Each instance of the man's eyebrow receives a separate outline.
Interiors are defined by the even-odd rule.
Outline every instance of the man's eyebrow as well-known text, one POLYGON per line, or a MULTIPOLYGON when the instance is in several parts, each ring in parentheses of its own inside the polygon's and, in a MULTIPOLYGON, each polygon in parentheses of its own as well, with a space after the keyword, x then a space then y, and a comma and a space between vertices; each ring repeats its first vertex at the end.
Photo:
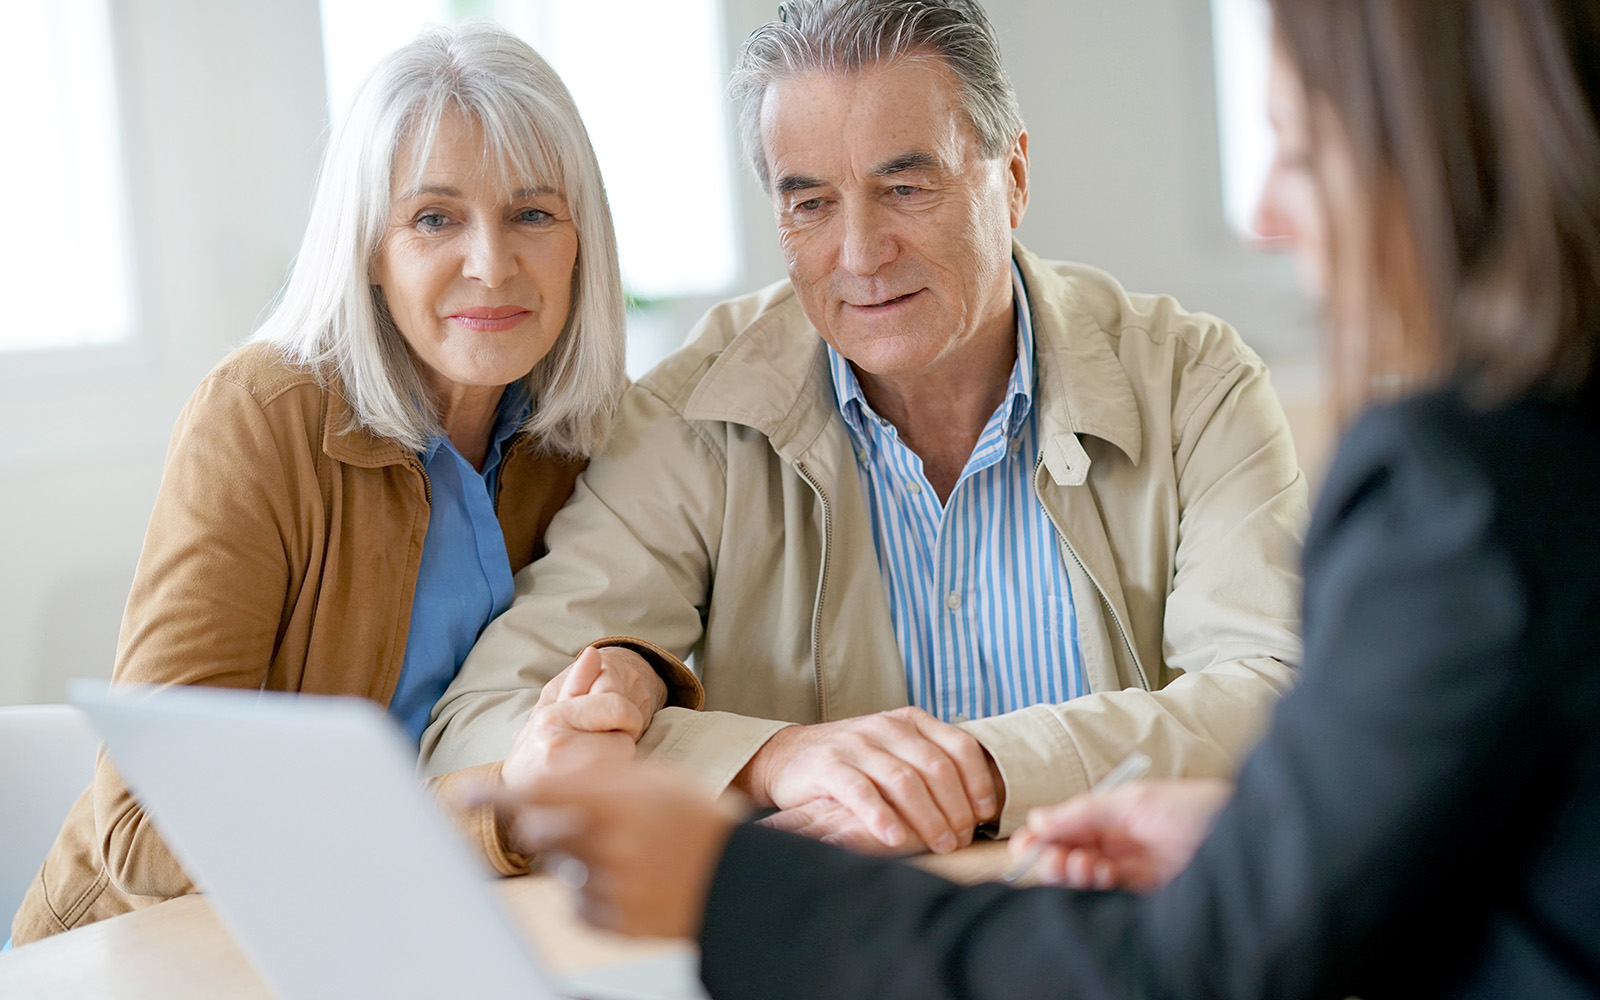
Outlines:
POLYGON ((884 177, 907 171, 937 169, 940 165, 939 159, 929 152, 910 152, 894 157, 872 171, 874 177, 884 177))
POLYGON ((780 194, 789 194, 794 192, 818 188, 826 185, 819 179, 803 175, 786 175, 778 180, 775 185, 776 192, 780 194))

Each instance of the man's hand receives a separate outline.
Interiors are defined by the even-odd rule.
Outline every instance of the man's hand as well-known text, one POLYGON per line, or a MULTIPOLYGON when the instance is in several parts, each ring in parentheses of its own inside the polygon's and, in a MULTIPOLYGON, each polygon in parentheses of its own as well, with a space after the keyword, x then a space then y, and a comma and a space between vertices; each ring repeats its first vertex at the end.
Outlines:
POLYGON ((883 848, 908 853, 922 846, 943 854, 970 843, 976 825, 999 816, 1003 791, 982 747, 962 729, 939 721, 920 709, 909 707, 857 718, 780 730, 759 750, 733 782, 758 805, 790 810, 824 798, 834 800, 853 818, 848 822, 834 822, 844 815, 817 805, 802 816, 789 817, 815 835, 838 834, 856 841, 864 831, 883 848))
POLYGON ((513 850, 529 855, 558 851, 582 861, 578 913, 593 925, 630 934, 693 939, 699 934, 712 877, 728 838, 743 809, 732 803, 715 803, 678 773, 655 764, 599 765, 579 771, 544 772, 520 784, 509 784, 500 797, 499 813, 513 850))
POLYGON ((759 825, 812 838, 864 854, 877 856, 902 857, 927 852, 929 848, 913 834, 897 847, 891 848, 882 843, 851 810, 831 798, 821 798, 773 813, 758 821, 759 825))
POLYGON ((1103 792, 1082 794, 1057 805, 1031 810, 1026 827, 1010 839, 1012 857, 1020 857, 1042 839, 1048 845, 1033 869, 1043 881, 1079 889, 1123 889, 1146 893, 1161 888, 1186 867, 1210 830, 1216 816, 1232 794, 1232 784, 1218 779, 1170 779, 1141 781, 1103 792))
POLYGON ((501 772, 509 783, 519 783, 543 770, 580 768, 599 762, 622 762, 633 758, 635 745, 654 713, 666 700, 666 686, 644 660, 630 650, 612 647, 601 650, 586 648, 576 661, 546 684, 534 709, 516 736, 501 772))

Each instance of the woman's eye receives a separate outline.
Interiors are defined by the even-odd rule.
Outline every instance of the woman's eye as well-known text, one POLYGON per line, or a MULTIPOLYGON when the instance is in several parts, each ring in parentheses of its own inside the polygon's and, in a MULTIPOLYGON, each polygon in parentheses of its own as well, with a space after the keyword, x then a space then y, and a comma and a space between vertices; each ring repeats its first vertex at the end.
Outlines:
POLYGON ((425 231, 436 231, 445 227, 449 220, 443 215, 439 213, 425 213, 417 217, 416 224, 419 228, 425 231))
POLYGON ((526 223, 543 224, 551 220, 554 217, 549 213, 540 209, 532 208, 528 208, 519 213, 518 217, 519 221, 526 223))

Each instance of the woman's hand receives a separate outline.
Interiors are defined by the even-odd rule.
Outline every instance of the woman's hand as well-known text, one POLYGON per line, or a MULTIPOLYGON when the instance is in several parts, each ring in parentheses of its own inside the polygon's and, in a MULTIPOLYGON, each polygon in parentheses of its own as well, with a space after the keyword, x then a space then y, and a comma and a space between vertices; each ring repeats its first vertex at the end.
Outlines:
MULTIPOLYGON (((681 774, 655 764, 601 764, 578 771, 543 772, 520 784, 510 782, 498 797, 501 822, 510 847, 526 855, 561 853, 583 862, 576 883, 579 915, 594 925, 629 934, 692 939, 699 934, 711 881, 727 840, 743 809, 735 802, 716 802, 681 774)), ((571 880, 570 868, 557 867, 564 880, 571 880)))
POLYGON ((1082 889, 1124 889, 1145 893, 1161 888, 1186 867, 1212 827, 1215 817, 1232 794, 1232 784, 1218 779, 1163 779, 1139 781, 1103 792, 1082 794, 1058 805, 1031 810, 1026 826, 1010 839, 1011 856, 1020 858, 1042 840, 1047 846, 1032 869, 1042 881, 1082 889))
POLYGON ((517 784, 544 770, 570 770, 601 762, 619 762, 633 759, 634 747, 656 711, 666 703, 666 686, 645 660, 633 651, 618 647, 588 648, 569 666, 544 686, 538 702, 514 740, 501 772, 509 783, 517 784))

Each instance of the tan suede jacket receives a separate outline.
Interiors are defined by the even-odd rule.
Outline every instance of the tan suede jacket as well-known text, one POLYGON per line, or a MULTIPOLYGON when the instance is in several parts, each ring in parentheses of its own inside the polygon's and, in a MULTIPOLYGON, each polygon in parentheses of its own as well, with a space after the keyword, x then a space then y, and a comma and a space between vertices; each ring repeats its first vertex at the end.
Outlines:
MULTIPOLYGON (((640 750, 689 767, 716 790, 726 786, 777 728, 903 707, 907 688, 850 440, 837 410, 823 345, 787 282, 712 309, 687 345, 627 392, 609 444, 594 458, 548 532, 550 554, 518 577, 514 605, 488 628, 440 703, 423 741, 424 771, 441 772, 502 758, 543 684, 595 636, 618 632, 650 639, 672 657, 690 659, 704 686, 706 712, 667 708, 656 714, 640 750)), ((1294 677, 1298 656, 1299 546, 1306 517, 1305 486, 1282 411, 1261 360, 1220 320, 1183 311, 1169 298, 1130 295, 1104 273, 1077 265, 1044 263, 1017 246, 1036 336, 1036 404, 1043 422, 1034 485, 1065 550, 1090 695, 963 724, 996 760, 1007 790, 1001 833, 1015 829, 1030 808, 1082 791, 1136 746, 1154 757, 1154 774, 1228 775, 1294 677)))
MULTIPOLYGON (((224 360, 195 391, 175 426, 162 481, 122 623, 115 669, 116 680, 160 684, 195 684, 361 696, 387 705, 401 670, 429 510, 429 485, 419 458, 399 444, 351 429, 344 397, 276 359, 269 345, 244 346, 224 360)), ((12 925, 16 944, 25 942, 195 890, 102 752, 92 785, 76 803, 12 925)), ((541 553, 545 527, 568 495, 582 462, 539 453, 519 436, 507 452, 498 481, 497 509, 512 569, 520 570, 541 553)))

